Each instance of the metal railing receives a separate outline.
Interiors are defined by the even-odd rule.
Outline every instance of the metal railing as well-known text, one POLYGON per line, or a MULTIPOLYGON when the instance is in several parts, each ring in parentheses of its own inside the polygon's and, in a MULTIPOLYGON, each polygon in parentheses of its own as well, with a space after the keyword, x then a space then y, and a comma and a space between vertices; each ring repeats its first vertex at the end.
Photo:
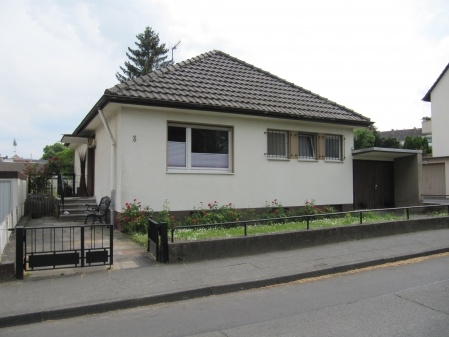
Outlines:
POLYGON ((87 267, 88 266, 113 265, 113 226, 106 224, 93 225, 56 226, 34 227, 30 227, 16 226, 16 278, 23 279, 23 270, 38 270, 87 267))
POLYGON ((148 218, 148 241, 147 250, 150 255, 158 262, 167 263, 169 258, 168 255, 168 239, 167 235, 168 231, 168 224, 165 222, 158 223, 150 218, 148 218))
POLYGON ((426 205, 424 206, 414 206, 391 208, 360 210, 344 212, 323 213, 308 215, 302 215, 286 217, 272 218, 249 220, 244 220, 232 222, 210 224, 206 224, 182 226, 178 226, 171 229, 171 242, 174 242, 174 235, 175 231, 183 229, 199 229, 222 228, 226 228, 243 227, 245 237, 248 233, 248 226, 268 224, 266 223, 275 224, 288 222, 305 220, 307 225, 305 229, 310 230, 310 222, 318 218, 330 218, 328 217, 339 218, 344 217, 348 214, 358 214, 359 220, 359 224, 363 224, 363 215, 367 213, 380 212, 386 213, 389 212, 403 211, 408 221, 410 218, 410 211, 415 210, 433 208, 446 208, 449 215, 449 206, 435 205, 426 205))

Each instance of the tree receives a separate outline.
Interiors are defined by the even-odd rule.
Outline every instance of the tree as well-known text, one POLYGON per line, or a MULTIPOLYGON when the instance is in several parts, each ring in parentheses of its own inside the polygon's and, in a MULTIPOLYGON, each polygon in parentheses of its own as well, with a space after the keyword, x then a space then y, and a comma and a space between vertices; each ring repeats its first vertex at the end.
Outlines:
POLYGON ((55 143, 51 145, 44 146, 42 159, 50 160, 49 159, 57 158, 58 163, 61 174, 73 174, 74 170, 74 150, 66 147, 61 143, 55 143))
POLYGON ((131 49, 129 46, 126 55, 129 59, 129 61, 125 61, 124 67, 119 66, 123 74, 116 72, 116 78, 122 83, 136 77, 142 76, 160 68, 173 64, 173 60, 166 61, 169 49, 167 49, 165 43, 160 44, 159 35, 153 31, 150 27, 146 27, 143 33, 136 35, 138 42, 135 42, 137 49, 131 49))
POLYGON ((398 149, 402 148, 402 146, 400 142, 397 138, 393 137, 386 138, 382 137, 383 138, 381 147, 386 148, 394 148, 398 149))
POLYGON ((419 136, 415 136, 415 137, 411 136, 407 136, 404 143, 404 149, 418 150, 422 150, 424 155, 430 155, 432 152, 431 147, 429 146, 427 138, 419 136))
POLYGON ((371 131, 367 129, 359 129, 361 130, 356 130, 354 133, 354 147, 356 150, 361 149, 374 147, 375 137, 372 131, 371 131))
POLYGON ((377 130, 377 128, 373 125, 365 129, 363 129, 354 131, 354 149, 357 150, 364 149, 372 147, 383 147, 393 149, 402 149, 401 142, 396 138, 391 137, 387 138, 381 136, 383 135, 377 130))

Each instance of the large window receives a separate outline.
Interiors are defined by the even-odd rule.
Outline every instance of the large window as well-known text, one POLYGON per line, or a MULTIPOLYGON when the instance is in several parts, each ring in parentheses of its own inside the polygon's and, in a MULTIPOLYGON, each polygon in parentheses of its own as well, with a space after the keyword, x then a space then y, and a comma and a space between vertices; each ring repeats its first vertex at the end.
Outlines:
POLYGON ((325 134, 325 159, 328 160, 334 160, 341 161, 342 159, 342 136, 338 135, 325 134))
POLYGON ((167 163, 168 169, 196 170, 231 171, 231 155, 230 151, 231 147, 232 131, 230 128, 226 128, 203 126, 188 126, 176 124, 168 124, 167 163))
POLYGON ((298 136, 298 150, 299 148, 298 158, 303 159, 316 159, 316 135, 314 134, 303 134, 299 133, 298 136))
POLYGON ((268 130, 267 133, 268 146, 268 150, 267 154, 269 158, 274 158, 287 159, 288 147, 288 131, 268 130))

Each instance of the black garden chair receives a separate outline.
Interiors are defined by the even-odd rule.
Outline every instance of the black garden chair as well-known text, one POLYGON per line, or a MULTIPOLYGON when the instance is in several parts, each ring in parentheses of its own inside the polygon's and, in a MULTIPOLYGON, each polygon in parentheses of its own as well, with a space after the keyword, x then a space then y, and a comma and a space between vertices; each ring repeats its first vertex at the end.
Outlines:
POLYGON ((106 215, 110 205, 111 201, 111 199, 107 196, 103 196, 105 197, 102 197, 99 204, 94 206, 93 206, 86 204, 87 209, 86 210, 87 214, 85 220, 85 225, 89 218, 93 218, 93 220, 92 225, 97 220, 99 220, 101 224, 103 219, 104 219, 106 223, 106 215))

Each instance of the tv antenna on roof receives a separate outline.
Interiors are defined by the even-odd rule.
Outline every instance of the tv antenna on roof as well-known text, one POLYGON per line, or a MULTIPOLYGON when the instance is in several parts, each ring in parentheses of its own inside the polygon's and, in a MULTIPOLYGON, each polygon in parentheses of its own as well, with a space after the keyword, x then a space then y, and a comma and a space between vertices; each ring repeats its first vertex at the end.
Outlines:
POLYGON ((173 50, 177 48, 177 47, 181 42, 180 40, 176 45, 171 48, 172 56, 171 62, 172 60, 173 62, 173 50))

